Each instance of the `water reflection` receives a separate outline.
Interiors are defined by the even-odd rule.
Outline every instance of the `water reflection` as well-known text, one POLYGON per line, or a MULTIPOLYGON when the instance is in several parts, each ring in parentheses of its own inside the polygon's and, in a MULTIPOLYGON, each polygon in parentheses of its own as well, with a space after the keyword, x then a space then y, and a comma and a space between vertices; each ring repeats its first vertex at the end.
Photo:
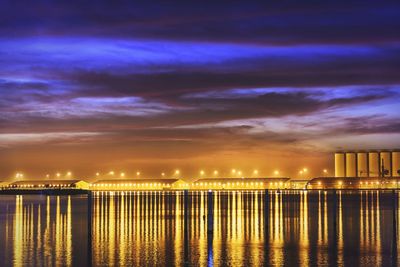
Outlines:
POLYGON ((246 265, 257 266, 268 265, 313 266, 317 265, 384 266, 394 265, 398 262, 397 235, 393 228, 400 228, 400 213, 392 211, 393 203, 399 205, 399 197, 391 192, 375 191, 272 191, 266 196, 264 191, 214 192, 210 201, 208 192, 190 192, 185 196, 184 192, 159 192, 98 193, 92 196, 91 213, 88 217, 87 196, 0 196, 0 238, 5 241, 0 244, 0 260, 6 266, 85 266, 89 263, 94 266, 183 265, 197 266, 246 265))
POLYGON ((1 206, 2 212, 0 228, 1 232, 1 239, 5 242, 0 246, 1 252, 1 260, 5 265, 22 266, 32 265, 39 266, 72 266, 72 211, 71 196, 54 198, 46 197, 18 196, 13 197, 2 197, 3 204, 1 206))

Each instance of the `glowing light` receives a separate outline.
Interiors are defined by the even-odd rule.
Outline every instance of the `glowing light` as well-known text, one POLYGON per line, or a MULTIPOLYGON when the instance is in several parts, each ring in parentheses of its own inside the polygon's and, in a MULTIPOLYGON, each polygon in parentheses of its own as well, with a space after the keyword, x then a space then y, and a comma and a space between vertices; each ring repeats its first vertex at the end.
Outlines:
POLYGON ((204 170, 201 170, 200 173, 201 177, 202 176, 205 174, 204 170))
POLYGON ((318 185, 321 185, 321 182, 319 180, 318 185))
POLYGON ((109 175, 114 175, 114 171, 111 171, 110 170, 109 175))
POLYGON ((165 174, 163 171, 161 174, 164 178, 165 174))
POLYGON ((274 173, 274 175, 279 175, 279 171, 277 170, 275 170, 274 173))
POLYGON ((325 170, 324 168, 323 173, 327 174, 328 172, 326 168, 325 170))
POLYGON ((178 175, 180 174, 180 170, 176 169, 178 170, 175 170, 175 174, 178 175))
POLYGON ((140 176, 141 173, 138 171, 136 173, 137 176, 140 176))
POLYGON ((232 171, 232 174, 234 174, 236 173, 236 169, 232 169, 231 173, 232 171))
POLYGON ((57 173, 56 176, 59 177, 62 175, 59 173, 57 173))
POLYGON ((307 168, 303 168, 303 172, 308 172, 308 169, 307 168))
POLYGON ((73 174, 71 172, 67 172, 67 176, 71 176, 73 174))
POLYGON ((253 173, 254 175, 258 175, 259 171, 258 173, 258 170, 254 170, 253 173))
POLYGON ((120 177, 125 177, 125 173, 123 172, 121 172, 120 175, 120 177))
POLYGON ((101 174, 98 172, 97 171, 96 176, 99 176, 101 174))
POLYGON ((218 175, 218 171, 216 170, 214 170, 213 174, 216 175, 218 175))

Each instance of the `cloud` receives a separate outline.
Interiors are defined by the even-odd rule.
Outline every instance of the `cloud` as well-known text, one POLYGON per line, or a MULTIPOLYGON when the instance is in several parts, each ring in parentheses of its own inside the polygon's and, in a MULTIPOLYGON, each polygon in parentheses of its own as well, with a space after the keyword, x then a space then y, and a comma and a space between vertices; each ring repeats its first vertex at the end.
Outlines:
POLYGON ((245 43, 253 43, 257 44, 270 43, 282 44, 293 43, 358 43, 362 42, 375 43, 399 41, 398 27, 399 4, 393 1, 382 1, 378 4, 373 1, 363 1, 362 5, 345 1, 326 2, 308 4, 291 1, 283 3, 278 2, 234 3, 223 1, 219 3, 206 1, 200 3, 164 2, 111 4, 103 3, 81 3, 77 5, 73 3, 49 3, 45 1, 35 4, 35 8, 27 9, 24 4, 12 2, 3 2, 1 10, 2 23, 1 34, 10 36, 21 35, 89 35, 113 37, 157 39, 163 39, 245 43))
POLYGON ((67 133, 51 132, 41 133, 0 133, 0 148, 5 148, 15 146, 30 145, 28 146, 37 145, 45 145, 61 143, 63 144, 70 143, 70 144, 83 142, 91 137, 98 136, 100 133, 90 132, 73 132, 67 133))

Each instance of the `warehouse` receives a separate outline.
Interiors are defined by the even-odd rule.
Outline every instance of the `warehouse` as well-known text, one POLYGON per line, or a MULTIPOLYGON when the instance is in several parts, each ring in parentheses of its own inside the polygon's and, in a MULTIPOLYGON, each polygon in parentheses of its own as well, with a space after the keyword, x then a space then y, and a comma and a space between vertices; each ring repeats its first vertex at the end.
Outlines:
POLYGON ((204 178, 197 180, 191 184, 191 189, 196 190, 209 190, 207 189, 216 190, 220 190, 224 189, 229 190, 244 190, 267 189, 284 189, 289 187, 289 178, 204 178))
POLYGON ((33 190, 38 189, 36 190, 51 189, 82 189, 86 190, 89 189, 89 184, 82 180, 26 180, 22 181, 15 181, 3 186, 3 189, 22 190, 33 190))
POLYGON ((111 179, 107 180, 100 180, 92 184, 91 185, 91 190, 104 191, 130 191, 135 190, 133 191, 148 190, 167 190, 188 189, 189 185, 180 179, 111 179))

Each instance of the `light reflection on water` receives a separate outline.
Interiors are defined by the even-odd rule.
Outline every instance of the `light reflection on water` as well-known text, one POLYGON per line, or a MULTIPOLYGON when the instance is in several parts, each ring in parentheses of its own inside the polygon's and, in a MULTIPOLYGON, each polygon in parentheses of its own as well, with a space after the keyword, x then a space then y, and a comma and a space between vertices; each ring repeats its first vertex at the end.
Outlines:
MULTIPOLYGON (((396 265, 398 256, 397 243, 393 230, 393 192, 365 191, 338 191, 336 197, 332 192, 320 191, 309 192, 304 191, 270 192, 266 203, 264 192, 214 192, 213 205, 213 232, 208 231, 208 192, 188 192, 186 209, 184 192, 140 192, 94 195, 92 199, 92 215, 88 217, 87 196, 0 196, 0 258, 1 266, 155 266, 159 265, 192 266, 261 266, 265 265, 312 266, 318 265, 379 266, 396 265)), ((400 215, 397 211, 397 230, 400 226, 400 215)))

